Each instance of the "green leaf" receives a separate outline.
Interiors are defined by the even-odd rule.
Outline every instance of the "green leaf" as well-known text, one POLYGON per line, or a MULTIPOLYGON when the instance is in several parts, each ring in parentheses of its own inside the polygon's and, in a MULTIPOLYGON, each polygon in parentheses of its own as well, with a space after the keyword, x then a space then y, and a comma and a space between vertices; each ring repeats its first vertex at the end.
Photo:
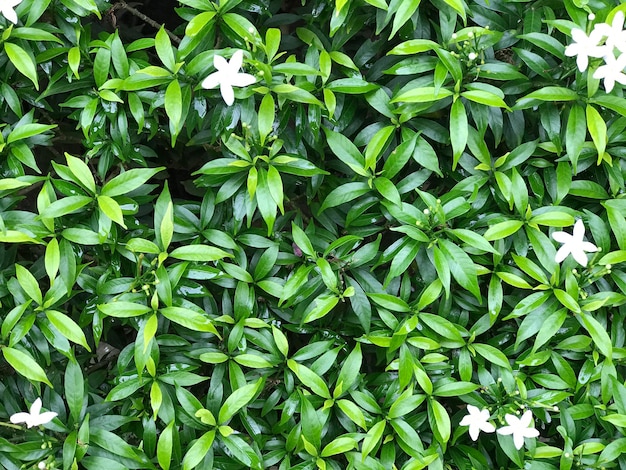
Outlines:
POLYGON ((567 308, 571 311, 575 313, 580 313, 581 309, 577 301, 565 291, 561 289, 554 289, 553 291, 556 297, 563 306, 567 308))
POLYGON ((461 249, 453 243, 445 239, 439 239, 440 248, 448 260, 450 271, 455 280, 464 288, 474 295, 479 302, 483 302, 479 287, 476 268, 470 257, 461 249))
POLYGON ((313 300, 311 302, 305 310, 304 313, 303 323, 309 323, 325 316, 332 311, 332 309, 339 303, 339 297, 334 294, 321 294, 313 300))
POLYGON ((301 382, 317 395, 323 398, 330 399, 331 397, 328 387, 320 376, 304 365, 298 363, 290 358, 287 362, 288 367, 295 373, 301 382))
POLYGON ((272 131, 275 118, 275 103, 272 95, 268 93, 263 98, 259 107, 258 118, 258 126, 261 145, 264 145, 266 138, 272 131))
POLYGON ((387 145, 395 129, 394 126, 385 126, 377 131, 370 140, 365 149, 365 168, 371 170, 375 170, 377 161, 387 145))
POLYGON ((349 451, 358 447, 358 443, 353 437, 345 436, 341 436, 336 438, 325 446, 322 450, 320 456, 323 457, 329 457, 334 455, 343 454, 349 451))
POLYGON ((97 87, 99 88, 107 81, 109 74, 111 62, 111 52, 108 48, 104 47, 100 47, 97 51, 93 63, 93 76, 97 87))
POLYGON ((84 196, 69 196, 53 202, 40 213, 41 218, 59 218, 63 216, 77 211, 93 201, 92 197, 84 196))
POLYGON ((540 330, 537 334, 532 350, 533 352, 537 350, 551 339, 554 337, 565 321, 567 317, 567 309, 560 309, 551 314, 544 320, 540 330))
POLYGON ((440 46, 436 42, 426 39, 410 39, 412 40, 405 41, 399 44, 390 50, 387 54, 390 55, 412 55, 432 50, 438 49, 440 46))
POLYGON ((611 361, 613 351, 612 342, 610 337, 602 325, 591 315, 585 313, 581 313, 575 316, 579 322, 590 334, 594 344, 599 351, 611 361))
POLYGON ((348 391, 356 381, 359 375, 362 363, 362 355, 360 343, 357 344, 345 360, 340 370, 335 389, 335 394, 337 393, 337 389, 341 386, 341 394, 342 394, 348 391))
POLYGON ((189 245, 178 247, 170 253, 170 256, 174 258, 186 261, 194 261, 205 262, 216 261, 228 257, 232 257, 232 255, 218 248, 206 245, 197 244, 195 245, 189 245))
POLYGON ((377 304, 386 309, 396 312, 410 312, 411 310, 410 306, 406 302, 400 298, 389 294, 367 293, 367 296, 377 304))
POLYGON ((185 29, 185 35, 193 37, 200 33, 204 29, 206 25, 212 23, 215 16, 216 16, 217 12, 213 11, 205 11, 195 16, 190 20, 185 29))
POLYGON ((436 439, 441 445, 445 446, 450 439, 451 429, 451 425, 449 416, 444 406, 435 399, 428 399, 428 416, 430 425, 436 439))
POLYGON ((511 371, 511 367, 508 359, 504 353, 498 349, 492 346, 487 344, 473 343, 472 346, 478 354, 490 362, 505 368, 511 371))
POLYGON ((80 366, 75 359, 69 360, 65 370, 64 381, 65 399, 67 403, 74 423, 79 423, 81 411, 83 406, 84 398, 84 377, 80 366))
MULTIPOLYGON (((170 39, 166 31, 164 26, 161 26, 155 37, 155 48, 158 56, 161 61, 166 68, 171 71, 175 71, 175 61, 174 52, 171 43, 170 39)), ((167 103, 167 97, 166 100, 167 103)))
POLYGON ((169 119, 169 128, 171 136, 171 146, 174 147, 176 142, 176 138, 182 126, 182 117, 183 113, 182 94, 181 87, 179 81, 175 79, 168 86, 165 93, 164 102, 166 113, 169 119))
POLYGON ((493 93, 483 90, 468 90, 461 93, 461 96, 471 101, 481 104, 489 106, 503 108, 509 110, 511 110, 501 97, 493 93))
POLYGON ((183 470, 191 470, 197 467, 204 458, 211 448, 215 437, 215 428, 203 434, 200 438, 195 441, 193 445, 189 448, 184 457, 182 462, 183 470))
POLYGON ((7 362, 19 373, 31 381, 42 382, 53 388, 52 384, 48 379, 43 369, 29 354, 13 348, 7 347, 3 347, 1 350, 7 362))
POLYGON ((604 187, 593 181, 585 180, 574 180, 571 184, 569 192, 570 195, 592 199, 600 199, 604 200, 609 199, 609 195, 604 187))
POLYGON ((345 78, 334 80, 326 85, 326 89, 327 89, 335 93, 354 94, 364 94, 376 90, 379 86, 376 84, 367 82, 366 80, 356 77, 351 78, 345 78))
POLYGON ((263 470, 265 468, 257 454, 251 446, 242 438, 235 434, 228 434, 224 433, 220 430, 222 432, 221 441, 226 445, 228 452, 246 468, 249 468, 255 470, 263 470))
POLYGON ((568 157, 572 163, 574 171, 574 173, 577 173, 577 162, 585 141, 587 129, 587 125, 585 113, 583 109, 580 105, 576 104, 569 110, 565 139, 566 148, 568 157))
POLYGON ((574 101, 579 98, 578 94, 574 91, 568 88, 552 86, 547 86, 532 92, 518 100, 518 102, 515 107, 517 109, 521 109, 524 107, 529 107, 533 106, 532 102, 526 106, 522 105, 528 100, 551 101, 574 101))
POLYGON ((258 180, 256 196, 255 197, 259 211, 268 228, 267 232, 268 236, 273 232, 278 206, 272 194, 272 191, 277 191, 275 186, 271 192, 270 190, 268 180, 268 174, 266 170, 261 167, 258 172, 258 180))
POLYGON ((485 238, 473 231, 465 229, 452 229, 449 231, 462 241, 473 247, 483 251, 498 254, 498 253, 485 238))
POLYGON ((339 399, 336 403, 339 408, 350 420, 363 429, 367 429, 365 418, 362 410, 353 402, 346 399, 339 399))
POLYGON ((272 91, 277 94, 278 94, 280 98, 285 98, 297 102, 308 104, 312 104, 323 108, 323 104, 314 96, 309 92, 303 89, 290 84, 281 84, 272 87, 272 91))
POLYGON ((374 178, 373 182, 376 189, 380 194, 384 198, 400 207, 402 204, 401 196, 396 187, 390 180, 382 176, 374 178))
POLYGON ((156 167, 158 168, 136 169, 127 170, 108 181, 102 188, 101 195, 112 197, 125 195, 139 188, 144 184, 152 177, 166 168, 164 167, 156 167))
POLYGON ((479 386, 473 383, 469 382, 448 382, 441 385, 437 384, 433 392, 433 395, 441 397, 456 397, 468 394, 475 390, 479 388, 479 386))
MULTIPOLYGON (((398 7, 395 13, 394 19, 391 32, 388 39, 394 38, 393 37, 398 31, 413 15, 417 10, 422 0, 403 0, 402 2, 398 2, 398 7)), ((364 455, 368 455, 365 452, 364 455)))
POLYGON ((160 467, 164 470, 169 470, 172 461, 173 441, 173 433, 175 422, 173 419, 160 434, 157 445, 157 460, 160 467))
POLYGON ((78 324, 77 324, 68 316, 60 312, 53 310, 46 310, 45 313, 48 319, 57 330, 65 337, 69 340, 84 347, 86 350, 91 352, 91 349, 88 344, 84 333, 78 324))
POLYGON ((71 242, 79 244, 88 245, 97 245, 101 244, 100 237, 97 233, 87 229, 79 228, 70 228, 62 230, 62 234, 63 238, 71 242))
POLYGON ((106 315, 118 318, 124 318, 140 316, 152 311, 152 308, 147 306, 131 302, 121 301, 117 301, 106 304, 99 304, 98 309, 106 315))
POLYGON ((27 123, 16 127, 10 132, 6 139, 7 144, 9 144, 32 137, 46 133, 49 130, 54 129, 57 125, 48 125, 33 123, 27 123))
POLYGON ((329 146, 335 155, 352 170, 356 173, 362 176, 368 176, 368 173, 365 167, 365 159, 358 149, 348 138, 341 134, 326 128, 324 128, 329 146))
POLYGON ((29 298, 33 300, 39 305, 43 305, 43 298, 41 290, 38 283, 36 279, 29 270, 18 264, 16 264, 15 267, 16 275, 18 282, 20 286, 28 296, 29 298))
POLYGON ((366 182, 352 182, 350 183, 346 183, 332 190, 325 198, 318 212, 318 213, 322 213, 325 209, 335 207, 345 203, 350 202, 359 197, 371 191, 371 189, 366 182))
POLYGON ((16 69, 30 80, 34 84, 36 89, 39 90, 39 87, 36 68, 36 64, 31 55, 18 45, 8 42, 4 42, 4 49, 9 59, 16 69))
POLYGON ((452 322, 440 316, 425 312, 421 312, 419 315, 419 320, 445 339, 446 342, 452 342, 458 345, 457 347, 463 346, 465 342, 459 331, 452 322))
POLYGON ((263 378, 259 378, 255 383, 248 384, 238 388, 231 393, 220 408, 218 418, 218 423, 221 425, 226 424, 237 412, 250 403, 257 394, 262 386, 264 382, 263 378))
POLYGON ((251 22, 241 15, 229 12, 221 15, 221 19, 225 22, 228 27, 243 40, 253 44, 260 43, 261 39, 256 28, 251 22))
POLYGON ((218 332, 209 318, 191 309, 180 307, 167 307, 159 309, 159 312, 168 319, 193 331, 208 332, 220 337, 218 332))
POLYGON ((453 151, 453 160, 452 169, 455 169, 462 154, 466 146, 469 133, 467 115, 465 107, 460 99, 457 99, 452 105, 450 113, 450 138, 453 151))
POLYGON ((600 114, 592 105, 587 105, 586 110, 586 117, 588 129, 598 153, 598 165, 601 162, 605 152, 607 143, 607 126, 600 114))
POLYGON ((385 430, 386 424, 386 420, 382 419, 384 420, 379 421, 371 427, 363 441, 362 448, 361 452, 364 458, 371 453, 381 440, 385 430))
POLYGON ((131 238, 126 244, 126 248, 131 251, 139 253, 144 253, 159 254, 161 251, 157 245, 150 241, 145 239, 139 238, 131 238))
POLYGON ((124 228, 126 228, 124 221, 123 214, 120 205, 112 198, 108 196, 103 195, 99 195, 97 198, 98 205, 100 209, 105 215, 118 224, 124 228))
POLYGON ((417 103, 423 103, 441 100, 453 95, 453 92, 447 89, 442 87, 438 89, 434 87, 421 87, 419 88, 413 88, 401 94, 390 101, 392 103, 400 102, 417 103))
POLYGON ((512 220, 507 220, 490 226, 488 230, 484 233, 484 238, 489 241, 493 241, 501 239, 509 236, 515 233, 524 225, 524 221, 512 220))
POLYGON ((424 394, 413 394, 413 389, 408 388, 392 403, 387 414, 388 419, 396 419, 411 413, 422 404, 426 397, 424 394))

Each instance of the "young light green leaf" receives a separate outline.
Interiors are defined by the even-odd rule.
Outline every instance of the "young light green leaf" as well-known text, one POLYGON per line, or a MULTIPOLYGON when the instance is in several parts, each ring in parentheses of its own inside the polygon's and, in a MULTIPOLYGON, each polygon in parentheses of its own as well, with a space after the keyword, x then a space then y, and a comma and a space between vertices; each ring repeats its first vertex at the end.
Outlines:
POLYGON ((45 372, 41 366, 32 358, 30 354, 21 351, 10 347, 3 347, 1 349, 5 359, 16 371, 31 381, 42 382, 53 388, 52 384, 48 379, 45 372))
POLYGON ((15 267, 16 275, 18 282, 20 286, 28 296, 30 298, 38 304, 42 306, 43 300, 42 292, 36 279, 29 270, 18 264, 16 264, 15 267))
POLYGON ((18 45, 10 42, 4 42, 4 49, 9 59, 16 69, 30 80, 34 84, 36 89, 39 90, 39 87, 36 68, 36 64, 31 55, 18 45))
POLYGON ((220 425, 228 423, 230 420, 237 412, 250 403, 257 394, 265 381, 260 377, 255 383, 248 384, 233 391, 228 397, 220 408, 218 418, 218 422, 220 425))
POLYGON ((46 310, 45 312, 46 316, 53 326, 65 337, 69 340, 84 347, 88 351, 92 351, 88 344, 84 333, 78 324, 68 316, 55 310, 46 310))

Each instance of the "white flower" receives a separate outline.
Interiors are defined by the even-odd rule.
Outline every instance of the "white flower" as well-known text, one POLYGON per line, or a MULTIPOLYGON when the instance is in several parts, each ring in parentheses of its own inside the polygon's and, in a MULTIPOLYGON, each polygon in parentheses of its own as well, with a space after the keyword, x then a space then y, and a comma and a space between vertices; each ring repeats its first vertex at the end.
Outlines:
POLYGON ((614 48, 617 47, 622 52, 626 52, 626 31, 623 30, 624 20, 624 14, 622 11, 618 11, 615 15, 611 24, 603 23, 598 24, 594 27, 594 31, 597 31, 604 36, 606 36, 605 46, 607 55, 612 55, 614 48))
POLYGON ((607 50, 605 46, 601 46, 599 45, 602 40, 603 34, 603 30, 599 28, 595 28, 588 37, 585 32, 579 29, 572 29, 571 34, 575 42, 567 46, 565 50, 565 55, 570 57, 577 56, 576 62, 579 69, 582 73, 588 67, 588 58, 591 57, 599 58, 604 56, 607 50))
POLYGON ((471 61, 475 60, 477 58, 477 54, 474 52, 470 52, 468 55, 468 59, 471 61))
POLYGON ((617 59, 612 55, 605 56, 606 63, 598 68, 593 75, 593 78, 600 79, 604 79, 604 86, 607 93, 611 92, 616 81, 626 86, 626 74, 623 73, 626 66, 626 53, 622 53, 617 59))
POLYGON ((589 242, 583 241, 585 231, 584 222, 580 219, 576 221, 573 230, 573 235, 563 231, 559 231, 552 233, 552 238, 558 242, 563 244, 556 253, 555 260, 558 263, 562 262, 570 253, 578 263, 585 267, 587 266, 588 261, 585 252, 595 252, 599 250, 593 243, 589 242))
POLYGON ((505 419, 508 425, 497 430, 498 434, 505 435, 513 435, 514 445, 518 450, 522 448, 524 444, 524 438, 534 438, 539 436, 539 431, 533 427, 530 426, 532 419, 532 412, 528 410, 519 418, 511 414, 506 414, 505 419))
POLYGON ((42 406, 42 402, 40 398, 37 398, 32 404, 28 413, 24 412, 19 412, 14 414, 10 417, 10 421, 15 424, 21 423, 25 423, 28 428, 48 423, 57 416, 57 412, 49 412, 40 413, 42 406))
POLYGON ((0 12, 3 16, 14 24, 17 24, 18 20, 16 12, 15 13, 14 8, 22 2, 22 0, 0 0, 0 12))
POLYGON ((244 87, 252 84, 256 82, 256 78, 252 75, 239 72, 243 62, 243 50, 237 50, 228 62, 222 57, 218 55, 214 55, 214 65, 217 71, 211 74, 203 80, 201 86, 206 89, 212 89, 219 85, 221 94, 226 104, 230 107, 234 102, 234 95, 233 86, 240 87, 244 87))
POLYGON ((461 426, 469 426, 469 433, 472 440, 476 442, 480 431, 488 433, 493 433, 495 430, 495 426, 488 421, 490 415, 489 411, 485 409, 481 410, 473 405, 467 405, 468 415, 464 416, 460 423, 461 426))

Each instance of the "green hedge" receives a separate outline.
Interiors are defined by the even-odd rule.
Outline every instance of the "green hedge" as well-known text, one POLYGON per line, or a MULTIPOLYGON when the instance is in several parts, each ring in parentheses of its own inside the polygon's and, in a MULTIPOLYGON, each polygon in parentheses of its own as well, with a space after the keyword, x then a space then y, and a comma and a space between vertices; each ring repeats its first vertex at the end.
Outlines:
POLYGON ((625 6, 614 1, 398 0, 246 0, 115 3, 97 0, 0 0, 0 397, 0 467, 8 469, 363 469, 382 470, 626 468, 626 195, 625 6))

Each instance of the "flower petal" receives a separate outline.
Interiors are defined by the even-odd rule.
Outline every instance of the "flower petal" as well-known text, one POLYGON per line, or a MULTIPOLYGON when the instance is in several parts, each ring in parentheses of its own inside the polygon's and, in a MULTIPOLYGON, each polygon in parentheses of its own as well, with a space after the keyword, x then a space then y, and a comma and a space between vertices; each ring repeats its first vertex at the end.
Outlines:
POLYGON ((599 251, 599 248, 595 245, 593 243, 584 241, 583 243, 582 241, 582 249, 587 252, 595 252, 599 251))
POLYGON ((203 89, 212 89, 217 87, 220 83, 220 75, 222 75, 218 72, 213 72, 215 73, 212 73, 204 79, 201 85, 203 89))
POLYGON ((570 243, 572 238, 572 235, 566 232, 562 231, 557 231, 552 233, 552 238, 556 241, 560 243, 570 243))
POLYGON ((585 54, 579 54, 576 61, 577 65, 578 68, 580 72, 583 72, 587 69, 588 65, 588 56, 585 54))
POLYGON ((481 423, 480 430, 486 433, 491 433, 495 432, 496 428, 495 427, 492 423, 488 422, 481 423))
POLYGON ((220 90, 222 97, 227 105, 230 106, 234 103, 234 92, 232 86, 228 83, 220 83, 220 90))
POLYGON ((238 72, 241 67, 243 63, 243 50, 238 49, 235 52, 232 56, 229 62, 228 66, 231 71, 235 73, 238 72))
POLYGON ((537 429, 533 428, 527 428, 524 432, 524 437, 529 438, 534 438, 538 437, 540 433, 539 432, 537 429))
POLYGON ((519 420, 519 426, 523 428, 528 428, 532 421, 532 413, 530 410, 526 410, 522 416, 519 420))
POLYGON ((570 247, 567 245, 562 245, 564 246, 560 247, 555 256, 555 261, 556 263, 560 263, 565 260, 570 253, 571 251, 570 247))
POLYGON ((231 78, 230 82, 232 86, 243 87, 250 85, 256 82, 256 77, 250 74, 244 73, 239 73, 231 78))
POLYGON ((58 413, 48 411, 50 412, 45 412, 40 414, 35 418, 37 419, 33 419, 34 423, 34 425, 40 425, 45 424, 53 420, 58 414, 58 413))
POLYGON ((228 70, 229 64, 227 60, 223 57, 219 55, 214 55, 214 67, 218 70, 222 71, 223 70, 228 70))
POLYGON ((32 404, 29 410, 31 415, 37 416, 40 412, 42 407, 42 402, 40 398, 37 398, 32 404))
POLYGON ((514 433, 515 429, 515 427, 513 426, 505 426, 497 429, 497 433, 503 435, 509 435, 514 433))
POLYGON ((582 219, 579 219, 575 222, 573 230, 573 235, 574 239, 582 241, 584 237, 585 229, 582 219))
POLYGON ((516 449, 520 450, 524 445, 524 435, 521 433, 514 433, 513 436, 514 444, 516 448, 516 449))
POLYGON ((5 18, 14 24, 17 24, 18 20, 17 14, 16 13, 13 9, 12 7, 7 5, 2 9, 2 13, 5 18))
POLYGON ((573 257, 578 263, 584 267, 586 267, 588 262, 588 260, 587 256, 583 250, 572 250, 571 253, 573 257))
POLYGON ((30 413, 23 412, 19 412, 12 415, 11 414, 10 420, 12 424, 26 423, 31 420, 30 419, 30 413))

